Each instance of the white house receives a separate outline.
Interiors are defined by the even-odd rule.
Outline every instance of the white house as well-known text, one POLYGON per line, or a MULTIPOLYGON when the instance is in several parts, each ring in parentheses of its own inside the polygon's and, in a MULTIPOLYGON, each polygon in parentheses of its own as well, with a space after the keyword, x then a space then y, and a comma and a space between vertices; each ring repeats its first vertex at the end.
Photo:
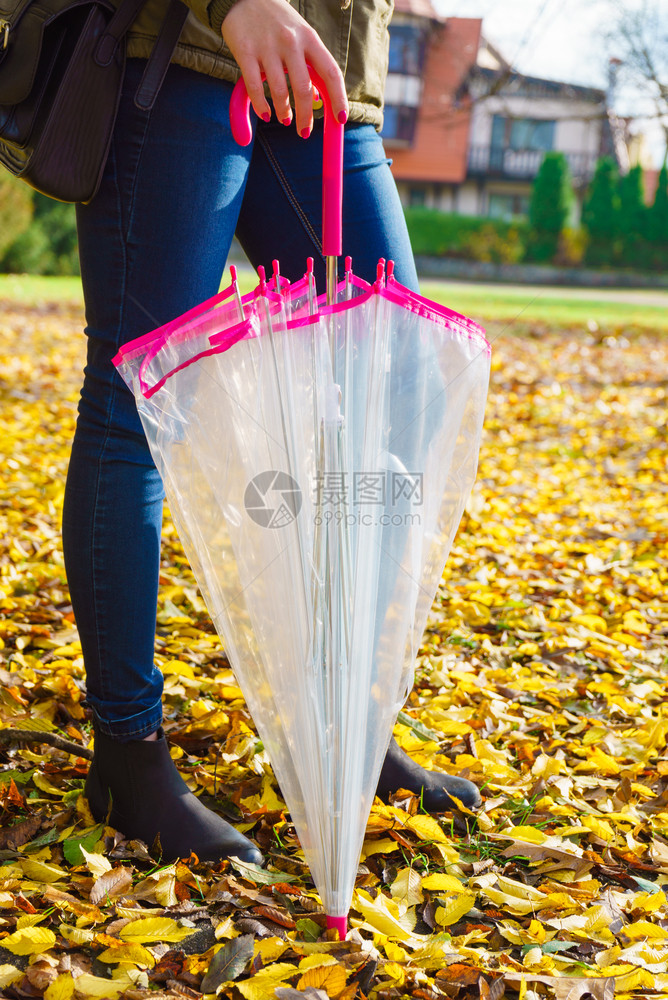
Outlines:
POLYGON ((576 192, 582 194, 600 155, 614 155, 622 167, 625 150, 618 120, 610 114, 604 90, 521 75, 514 70, 484 37, 480 19, 438 17, 427 0, 397 0, 397 16, 391 27, 390 75, 386 91, 387 113, 383 136, 404 205, 420 204, 447 212, 508 218, 527 214, 532 182, 547 151, 563 151, 568 161, 576 192))

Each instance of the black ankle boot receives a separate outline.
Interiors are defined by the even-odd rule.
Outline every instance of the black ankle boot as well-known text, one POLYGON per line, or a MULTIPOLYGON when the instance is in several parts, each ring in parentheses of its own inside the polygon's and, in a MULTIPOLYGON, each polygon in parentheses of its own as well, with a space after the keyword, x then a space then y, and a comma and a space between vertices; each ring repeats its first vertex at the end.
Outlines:
POLYGON ((115 740, 95 729, 94 756, 85 787, 85 794, 96 822, 105 821, 111 805, 108 823, 129 839, 141 839, 150 848, 158 834, 163 860, 169 861, 188 856, 192 850, 202 861, 216 861, 233 856, 247 862, 263 864, 262 854, 250 841, 217 815, 205 807, 187 787, 170 756, 167 742, 161 728, 156 741, 141 740, 126 742, 115 740))
POLYGON ((440 772, 429 771, 416 764, 401 748, 392 737, 382 769, 376 793, 386 803, 390 793, 402 788, 422 796, 422 805, 428 812, 438 812, 458 807, 450 796, 455 796, 467 809, 476 810, 482 803, 480 794, 475 784, 468 780, 440 772))

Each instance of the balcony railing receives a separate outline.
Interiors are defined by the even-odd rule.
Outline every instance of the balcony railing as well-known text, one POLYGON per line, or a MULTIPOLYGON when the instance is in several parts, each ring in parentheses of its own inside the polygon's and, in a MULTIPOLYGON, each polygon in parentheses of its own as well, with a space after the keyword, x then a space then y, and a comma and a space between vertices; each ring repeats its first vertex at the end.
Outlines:
MULTIPOLYGON (((488 146, 470 146, 468 154, 468 172, 470 176, 524 180, 534 179, 545 155, 545 150, 517 150, 509 148, 497 148, 488 146)), ((573 180, 577 182, 587 182, 593 174, 597 158, 593 154, 581 152, 565 152, 573 180)))

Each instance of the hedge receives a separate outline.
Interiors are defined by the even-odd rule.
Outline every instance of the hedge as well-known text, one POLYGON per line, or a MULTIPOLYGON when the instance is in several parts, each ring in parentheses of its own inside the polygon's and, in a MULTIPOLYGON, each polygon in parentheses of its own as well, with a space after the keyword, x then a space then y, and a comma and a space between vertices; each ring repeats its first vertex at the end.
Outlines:
POLYGON ((425 256, 444 256, 502 263, 513 263, 522 259, 525 253, 529 230, 528 224, 522 220, 510 221, 481 217, 445 213, 423 208, 406 208, 405 215, 414 254, 425 256))
POLYGON ((0 168, 0 262, 8 247, 30 226, 33 216, 33 192, 25 185, 15 180, 11 175, 0 168))
POLYGON ((56 201, 39 194, 7 173, 0 170, 0 272, 54 275, 79 274, 79 268, 75 216, 75 206, 56 201))

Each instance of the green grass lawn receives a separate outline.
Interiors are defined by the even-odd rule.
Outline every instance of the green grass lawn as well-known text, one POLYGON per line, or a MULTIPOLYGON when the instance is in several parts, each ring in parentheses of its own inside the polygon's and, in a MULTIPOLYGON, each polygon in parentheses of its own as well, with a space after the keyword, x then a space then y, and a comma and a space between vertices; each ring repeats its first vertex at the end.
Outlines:
MULTIPOLYGON (((600 330, 608 332, 623 332, 635 329, 668 333, 668 292, 655 290, 631 290, 583 289, 426 281, 422 285, 423 294, 483 323, 503 323, 521 332, 532 327, 537 327, 600 330)), ((0 299, 30 305, 46 302, 82 302, 80 279, 73 277, 49 277, 25 275, 0 275, 0 299)), ((242 292, 249 291, 255 284, 254 274, 248 269, 240 269, 239 279, 242 292)))
POLYGON ((422 294, 483 323, 494 321, 522 327, 541 325, 551 328, 581 328, 619 332, 636 328, 668 334, 668 292, 656 290, 613 290, 589 288, 565 288, 423 281, 422 294))
POLYGON ((57 277, 34 275, 0 274, 0 308, 3 300, 25 305, 37 305, 50 302, 83 302, 81 282, 79 277, 57 277))

